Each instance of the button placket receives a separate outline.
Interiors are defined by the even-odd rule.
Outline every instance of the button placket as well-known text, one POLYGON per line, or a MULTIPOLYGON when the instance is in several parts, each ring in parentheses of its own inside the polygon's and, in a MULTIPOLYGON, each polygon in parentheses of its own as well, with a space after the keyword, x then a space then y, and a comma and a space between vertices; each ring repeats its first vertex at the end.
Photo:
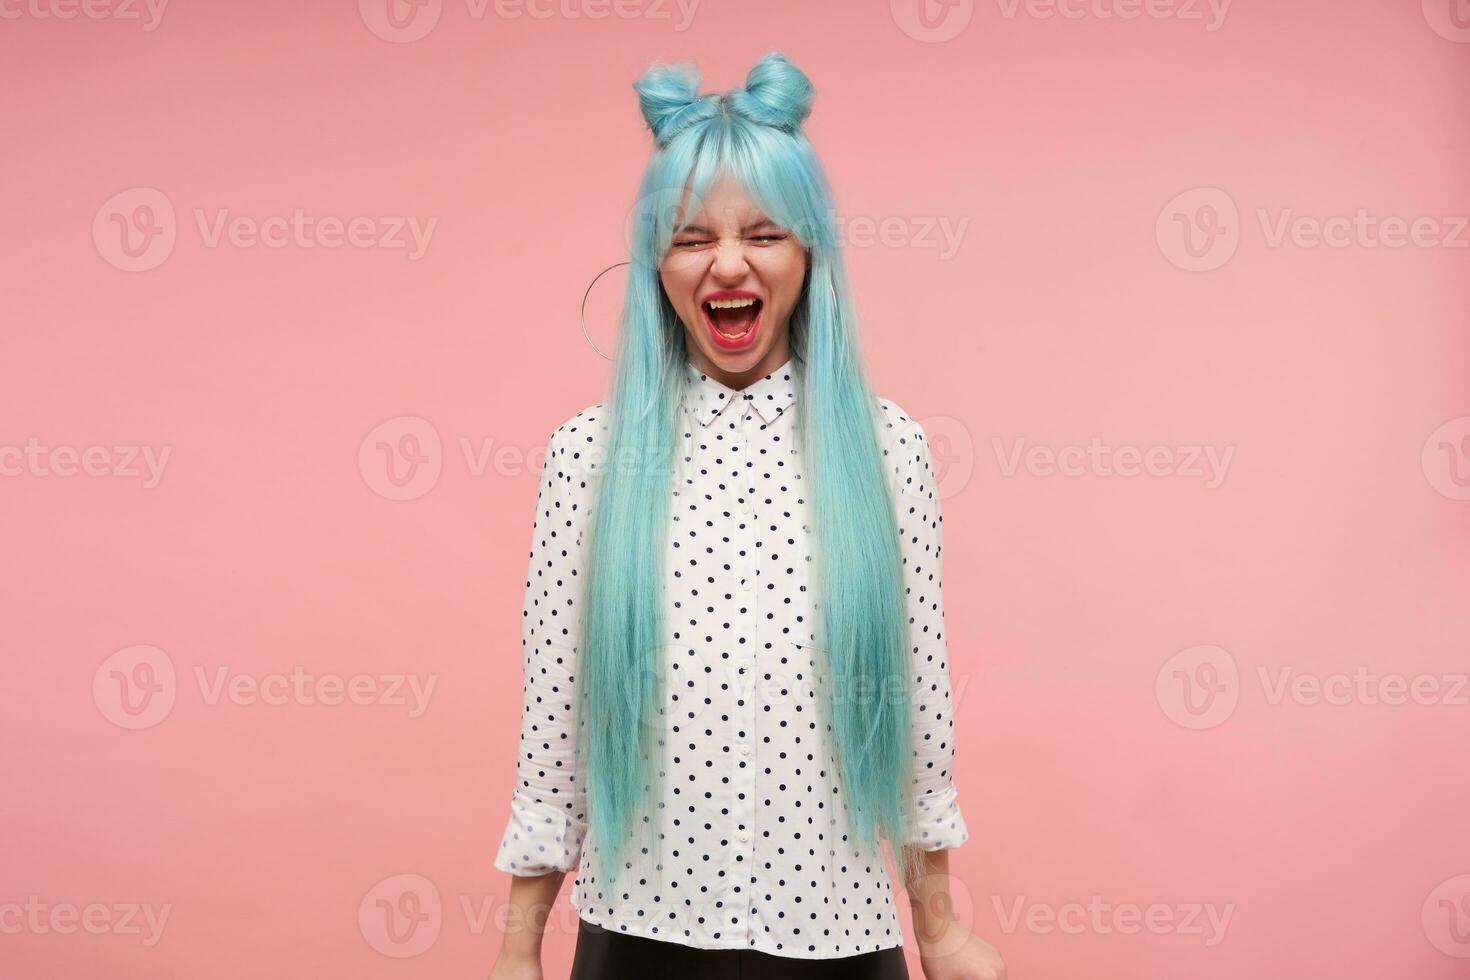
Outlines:
POLYGON ((744 734, 737 746, 736 779, 738 785, 737 800, 743 804, 737 812, 735 840, 742 845, 738 857, 747 867, 744 892, 747 933, 753 927, 749 919, 750 900, 756 881, 757 865, 752 844, 752 829, 756 823, 755 754, 756 723, 759 711, 755 656, 759 646, 759 623, 755 587, 757 562, 753 496, 750 477, 751 445, 751 427, 758 422, 747 393, 744 398, 743 412, 732 445, 738 452, 739 494, 742 499, 740 507, 740 550, 743 554, 740 564, 741 590, 743 594, 742 633, 748 641, 740 646, 739 683, 741 707, 737 732, 744 734))
POLYGON ((753 513, 753 505, 749 484, 750 441, 749 429, 753 419, 757 419, 750 401, 751 397, 748 393, 744 397, 743 412, 736 431, 734 444, 739 451, 739 470, 741 477, 740 494, 741 498, 740 513, 748 516, 753 513))

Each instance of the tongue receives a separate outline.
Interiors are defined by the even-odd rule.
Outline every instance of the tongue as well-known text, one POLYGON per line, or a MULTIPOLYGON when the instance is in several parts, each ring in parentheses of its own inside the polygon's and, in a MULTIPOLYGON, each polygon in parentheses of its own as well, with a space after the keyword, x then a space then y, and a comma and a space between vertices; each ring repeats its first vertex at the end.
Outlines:
POLYGON ((731 309, 714 309, 710 311, 714 325, 723 334, 729 336, 737 336, 747 331, 755 320, 759 304, 753 304, 748 306, 731 309))

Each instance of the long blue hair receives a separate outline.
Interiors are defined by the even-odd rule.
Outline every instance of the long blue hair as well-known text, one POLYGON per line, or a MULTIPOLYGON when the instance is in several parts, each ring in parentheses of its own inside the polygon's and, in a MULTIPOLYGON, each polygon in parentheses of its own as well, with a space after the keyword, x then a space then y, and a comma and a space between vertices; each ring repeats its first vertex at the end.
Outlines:
POLYGON ((688 223, 712 180, 726 175, 745 189, 771 219, 794 234, 809 252, 808 276, 789 323, 798 412, 798 432, 813 516, 813 579, 816 646, 829 681, 819 705, 833 733, 850 836, 861 843, 886 838, 907 882, 917 870, 918 855, 898 846, 909 807, 911 749, 907 626, 897 528, 878 431, 880 410, 865 378, 855 338, 855 320, 827 178, 800 125, 810 111, 813 89, 806 75, 775 51, 753 66, 743 88, 697 96, 698 70, 686 65, 654 65, 633 85, 655 142, 632 214, 629 269, 608 408, 609 434, 592 519, 579 677, 588 820, 606 886, 615 883, 633 839, 649 833, 663 753, 663 576, 676 448, 682 443, 679 408, 687 358, 684 327, 663 290, 658 273, 675 233, 688 223))

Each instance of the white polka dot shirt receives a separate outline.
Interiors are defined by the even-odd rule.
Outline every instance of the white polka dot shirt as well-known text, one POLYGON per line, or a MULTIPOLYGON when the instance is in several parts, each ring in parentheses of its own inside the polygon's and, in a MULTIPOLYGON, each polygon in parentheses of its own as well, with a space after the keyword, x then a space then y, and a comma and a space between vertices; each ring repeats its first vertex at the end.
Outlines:
MULTIPOLYGON (((589 518, 609 430, 603 404, 592 405, 554 429, 541 473, 523 616, 523 698, 516 784, 495 867, 518 876, 578 871, 570 900, 581 918, 611 930, 708 949, 751 949, 796 958, 834 958, 903 945, 883 853, 849 839, 835 751, 817 705, 824 658, 814 643, 809 499, 796 436, 797 389, 790 361, 739 392, 686 364, 682 451, 677 450, 665 571, 663 661, 665 696, 661 720, 666 749, 659 805, 645 831, 649 841, 630 844, 615 888, 604 888, 597 876, 597 843, 587 831, 585 786, 575 749, 575 693, 589 518)), ((879 429, 898 523, 910 637, 915 801, 903 842, 928 850, 957 847, 969 838, 953 781, 954 725, 941 596, 941 512, 924 429, 892 401, 880 397, 879 429)))

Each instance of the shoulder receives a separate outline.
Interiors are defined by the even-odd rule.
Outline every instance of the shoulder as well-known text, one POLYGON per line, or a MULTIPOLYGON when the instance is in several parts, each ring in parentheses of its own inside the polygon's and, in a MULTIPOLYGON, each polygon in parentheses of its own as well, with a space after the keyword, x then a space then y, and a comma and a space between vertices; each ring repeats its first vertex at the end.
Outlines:
POLYGON ((566 419, 554 428, 548 441, 548 451, 560 454, 577 453, 586 448, 603 444, 608 430, 608 416, 605 403, 600 402, 582 409, 566 419))
POLYGON ((595 476, 607 430, 606 413, 602 402, 584 408, 555 426, 546 442, 544 462, 544 480, 567 487, 564 493, 576 488, 585 489, 589 483, 588 477, 595 476))
POLYGON ((889 398, 878 396, 876 400, 879 408, 877 422, 884 449, 888 454, 897 458, 908 458, 916 456, 926 439, 922 425, 901 405, 889 398))
POLYGON ((878 396, 876 400, 879 408, 877 418, 881 447, 886 464, 885 473, 894 489, 901 492, 914 493, 926 482, 921 478, 927 466, 928 454, 927 439, 922 425, 903 406, 889 398, 878 396))

